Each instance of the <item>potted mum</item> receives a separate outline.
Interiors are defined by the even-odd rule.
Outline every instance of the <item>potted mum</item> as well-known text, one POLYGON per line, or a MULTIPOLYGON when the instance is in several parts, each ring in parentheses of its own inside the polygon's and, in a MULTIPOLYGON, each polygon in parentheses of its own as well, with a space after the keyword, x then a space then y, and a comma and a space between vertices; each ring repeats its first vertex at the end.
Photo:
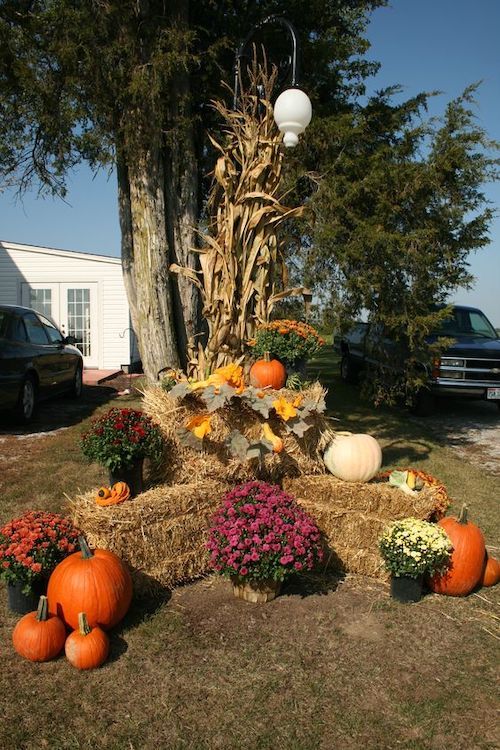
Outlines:
POLYGON ((391 595, 398 600, 405 603, 419 601, 421 597, 424 575, 431 575, 443 572, 449 564, 452 550, 452 545, 446 532, 438 525, 414 518, 406 518, 395 522, 387 528, 379 541, 379 548, 387 570, 391 573, 391 595))
POLYGON ((255 354, 262 357, 268 351, 272 357, 280 360, 286 368, 289 376, 293 371, 305 377, 305 368, 307 361, 318 352, 325 342, 314 328, 307 323, 291 320, 282 319, 259 325, 256 332, 255 339, 250 343, 255 354))
POLYGON ((110 485, 122 480, 129 485, 132 497, 142 491, 142 473, 143 461, 146 456, 156 462, 162 456, 163 440, 160 428, 143 411, 130 409, 121 409, 114 407, 100 417, 92 420, 90 429, 83 434, 79 445, 84 455, 89 461, 94 461, 108 468, 110 485))
POLYGON ((73 525, 69 519, 59 515, 42 511, 28 511, 21 516, 8 522, 0 530, 0 574, 7 582, 9 609, 22 614, 36 610, 39 596, 45 593, 46 584, 52 571, 60 561, 77 549, 79 532, 73 525))
POLYGON ((266 602, 275 598, 285 577, 295 572, 310 570, 323 558, 319 529, 314 522, 297 504, 294 499, 278 487, 262 481, 250 481, 237 487, 225 494, 220 508, 213 520, 207 545, 214 570, 231 578, 234 596, 253 602, 266 602))

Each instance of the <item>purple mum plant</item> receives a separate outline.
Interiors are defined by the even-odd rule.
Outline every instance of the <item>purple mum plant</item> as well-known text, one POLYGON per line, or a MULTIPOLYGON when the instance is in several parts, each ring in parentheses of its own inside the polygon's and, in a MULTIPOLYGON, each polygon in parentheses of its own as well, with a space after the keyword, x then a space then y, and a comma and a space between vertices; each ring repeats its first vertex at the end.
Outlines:
POLYGON ((214 570, 228 576, 236 576, 255 581, 273 580, 281 581, 290 573, 311 570, 323 557, 320 539, 320 532, 314 521, 298 505, 293 498, 278 487, 262 481, 251 481, 237 487, 225 494, 220 508, 214 517, 207 545, 214 570))

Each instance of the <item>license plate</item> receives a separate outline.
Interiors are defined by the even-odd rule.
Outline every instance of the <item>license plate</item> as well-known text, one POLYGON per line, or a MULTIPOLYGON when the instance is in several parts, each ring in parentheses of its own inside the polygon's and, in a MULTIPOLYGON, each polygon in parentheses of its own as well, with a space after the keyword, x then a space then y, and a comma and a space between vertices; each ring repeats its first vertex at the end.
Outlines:
POLYGON ((487 388, 487 399, 495 400, 500 399, 500 388, 496 387, 498 388, 487 388))

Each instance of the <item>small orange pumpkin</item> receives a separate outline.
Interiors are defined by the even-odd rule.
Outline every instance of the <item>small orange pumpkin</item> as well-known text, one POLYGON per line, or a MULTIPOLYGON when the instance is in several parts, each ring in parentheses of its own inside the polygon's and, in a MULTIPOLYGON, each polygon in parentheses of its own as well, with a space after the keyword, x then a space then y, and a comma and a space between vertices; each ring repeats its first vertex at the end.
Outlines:
POLYGON ((500 580, 500 561, 494 558, 489 556, 486 551, 483 573, 480 582, 482 586, 488 587, 496 585, 500 580))
POLYGON ((73 631, 66 640, 65 647, 65 654, 70 663, 77 668, 83 670, 91 669, 99 667, 107 658, 109 651, 109 639, 105 632, 98 626, 91 627, 84 612, 78 613, 78 629, 73 631))
POLYGON ((265 388, 269 387, 278 390, 284 387, 286 380, 286 370, 282 363, 275 359, 271 360, 269 351, 264 353, 264 358, 255 362, 250 369, 250 382, 252 386, 259 388, 265 388))
POLYGON ((98 490, 95 500, 98 505, 103 506, 118 504, 130 498, 130 487, 124 482, 121 481, 114 484, 112 488, 102 487, 98 490))
POLYGON ((23 616, 15 626, 12 636, 13 645, 16 652, 26 659, 36 662, 44 662, 56 657, 63 649, 66 638, 66 631, 64 623, 55 615, 48 612, 47 596, 41 596, 39 600, 38 609, 23 616))

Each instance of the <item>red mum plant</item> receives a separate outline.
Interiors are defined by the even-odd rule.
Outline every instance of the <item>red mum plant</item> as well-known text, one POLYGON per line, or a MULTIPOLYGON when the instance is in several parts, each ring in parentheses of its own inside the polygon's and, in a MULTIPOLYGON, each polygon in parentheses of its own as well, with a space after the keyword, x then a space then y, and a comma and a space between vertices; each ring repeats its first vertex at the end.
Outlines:
POLYGON ((323 557, 320 541, 320 532, 313 520, 297 504, 294 499, 279 488, 262 481, 250 481, 233 489, 224 496, 221 507, 215 516, 207 544, 213 568, 224 575, 237 576, 255 581, 273 580, 281 581, 290 573, 311 570, 323 557))
POLYGON ((9 583, 23 582, 23 591, 27 594, 31 592, 33 584, 49 574, 60 561, 77 549, 79 532, 68 518, 55 514, 42 511, 29 511, 21 516, 8 522, 0 531, 0 575, 9 583))
POLYGON ((121 409, 114 407, 100 417, 92 420, 90 428, 81 438, 80 445, 83 453, 89 461, 95 461, 113 471, 120 468, 129 467, 138 459, 146 457, 157 460, 161 457, 163 444, 162 434, 159 427, 153 422, 149 416, 139 410, 127 409, 121 409))

